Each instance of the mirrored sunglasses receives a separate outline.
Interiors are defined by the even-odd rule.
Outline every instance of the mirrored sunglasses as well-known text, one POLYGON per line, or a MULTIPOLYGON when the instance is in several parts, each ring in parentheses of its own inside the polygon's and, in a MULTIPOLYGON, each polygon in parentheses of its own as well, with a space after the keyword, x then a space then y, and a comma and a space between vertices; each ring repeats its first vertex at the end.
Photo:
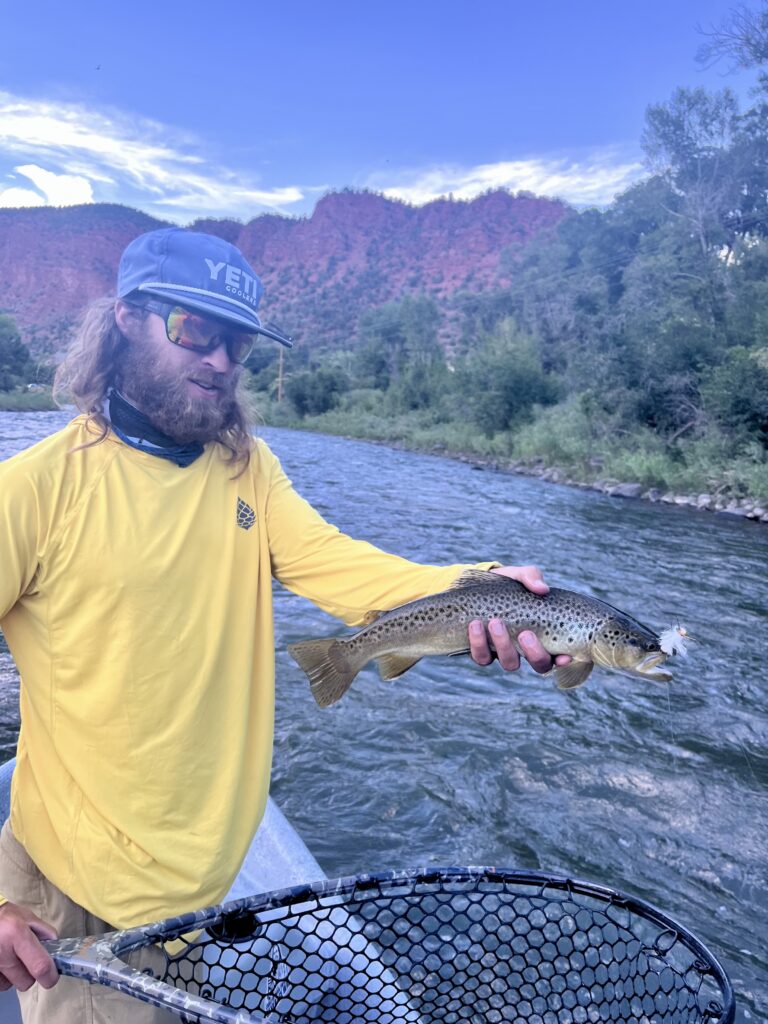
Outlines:
POLYGON ((164 321, 168 340, 177 346, 202 354, 211 352, 221 344, 225 344, 231 361, 238 364, 244 364, 253 349, 255 340, 254 335, 225 327, 199 314, 185 308, 151 300, 146 300, 140 303, 140 307, 160 316, 164 321))

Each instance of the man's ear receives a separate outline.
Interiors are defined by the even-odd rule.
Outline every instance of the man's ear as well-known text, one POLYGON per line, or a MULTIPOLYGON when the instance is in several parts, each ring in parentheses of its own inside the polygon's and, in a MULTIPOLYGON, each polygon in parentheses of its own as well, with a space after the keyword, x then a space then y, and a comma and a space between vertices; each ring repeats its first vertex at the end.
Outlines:
POLYGON ((114 306, 115 320, 118 328, 125 338, 131 341, 137 340, 143 321, 143 310, 139 309, 135 306, 125 302, 121 299, 117 299, 114 306))

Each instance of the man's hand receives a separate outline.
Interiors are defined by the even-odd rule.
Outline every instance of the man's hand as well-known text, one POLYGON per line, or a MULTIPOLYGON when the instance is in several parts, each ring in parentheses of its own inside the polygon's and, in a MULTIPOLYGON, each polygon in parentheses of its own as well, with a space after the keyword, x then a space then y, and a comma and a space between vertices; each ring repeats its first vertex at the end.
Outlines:
POLYGON ((11 902, 0 906, 0 992, 13 987, 25 992, 36 982, 48 989, 55 985, 59 977, 54 961, 41 945, 39 939, 54 939, 58 936, 53 928, 29 911, 11 902))
MULTIPOLYGON (((470 655, 478 665, 488 665, 497 657, 502 667, 510 672, 520 668, 520 656, 514 641, 503 622, 498 619, 489 619, 487 632, 482 620, 475 620, 469 624, 470 655)), ((569 655, 558 655, 553 659, 532 631, 524 630, 516 638, 522 654, 536 672, 545 673, 551 670, 554 665, 566 665, 572 660, 569 655)), ((501 566, 490 571, 516 579, 533 593, 544 595, 550 590, 544 581, 540 570, 535 566, 501 566)))

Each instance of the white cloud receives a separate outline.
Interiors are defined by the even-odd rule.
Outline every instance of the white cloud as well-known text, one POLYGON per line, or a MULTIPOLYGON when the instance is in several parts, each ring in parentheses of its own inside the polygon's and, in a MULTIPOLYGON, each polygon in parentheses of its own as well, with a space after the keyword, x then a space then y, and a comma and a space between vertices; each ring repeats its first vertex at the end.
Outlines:
POLYGON ((19 187, 11 187, 0 191, 0 208, 11 208, 24 207, 43 206, 47 204, 46 199, 41 195, 33 190, 19 187))
MULTIPOLYGON (((16 168, 32 180, 50 205, 63 205, 70 202, 107 201, 130 203, 157 215, 186 221, 199 216, 251 216, 265 209, 280 210, 302 201, 305 195, 297 186, 263 189, 246 174, 208 164, 197 151, 203 149, 200 140, 158 123, 117 112, 96 111, 80 106, 25 99, 0 91, 0 158, 15 160, 32 156, 35 162, 16 168)), ((31 202, 32 191, 9 189, 0 194, 0 202, 10 206, 8 195, 31 202)))
POLYGON ((489 190, 504 188, 513 191, 529 191, 537 195, 558 198, 577 206, 606 205, 619 193, 643 176, 644 166, 637 160, 622 158, 612 151, 603 151, 578 162, 562 158, 536 158, 465 167, 455 165, 403 172, 399 183, 386 182, 382 174, 371 176, 367 185, 390 197, 397 198, 419 206, 450 194, 456 199, 469 200, 489 190))
MULTIPOLYGON (((119 202, 180 223, 207 216, 249 219, 261 212, 306 212, 325 188, 295 186, 262 187, 252 174, 212 163, 207 156, 203 140, 170 127, 120 111, 94 110, 81 105, 26 99, 0 90, 0 170, 24 175, 34 187, 23 187, 15 180, 0 188, 0 206, 68 205, 91 202, 119 202)), ((486 191, 501 188, 560 198, 577 206, 604 205, 644 174, 638 158, 615 151, 605 151, 578 158, 544 157, 467 166, 453 165, 380 173, 369 177, 364 186, 418 206, 451 193, 456 199, 470 199, 486 191)))
POLYGON ((48 204, 56 206, 64 206, 93 203, 93 191, 90 183, 85 177, 66 174, 55 174, 36 165, 24 165, 15 168, 16 172, 28 178, 44 196, 48 204))

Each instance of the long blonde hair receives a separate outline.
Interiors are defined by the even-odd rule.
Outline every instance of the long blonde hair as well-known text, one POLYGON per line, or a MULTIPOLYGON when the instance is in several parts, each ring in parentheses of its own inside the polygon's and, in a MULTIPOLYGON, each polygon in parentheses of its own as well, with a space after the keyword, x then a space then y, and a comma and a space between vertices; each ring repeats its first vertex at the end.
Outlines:
MULTIPOLYGON (((53 387, 53 399, 60 405, 74 403, 79 410, 87 416, 86 427, 97 436, 83 448, 99 443, 106 438, 110 427, 102 409, 110 388, 114 385, 121 354, 127 342, 116 322, 114 298, 103 298, 95 301, 85 310, 64 359, 56 370, 53 387)), ((214 440, 229 452, 229 460, 235 463, 242 463, 241 472, 247 467, 253 447, 253 426, 257 417, 246 390, 240 386, 237 391, 232 421, 214 440)))

